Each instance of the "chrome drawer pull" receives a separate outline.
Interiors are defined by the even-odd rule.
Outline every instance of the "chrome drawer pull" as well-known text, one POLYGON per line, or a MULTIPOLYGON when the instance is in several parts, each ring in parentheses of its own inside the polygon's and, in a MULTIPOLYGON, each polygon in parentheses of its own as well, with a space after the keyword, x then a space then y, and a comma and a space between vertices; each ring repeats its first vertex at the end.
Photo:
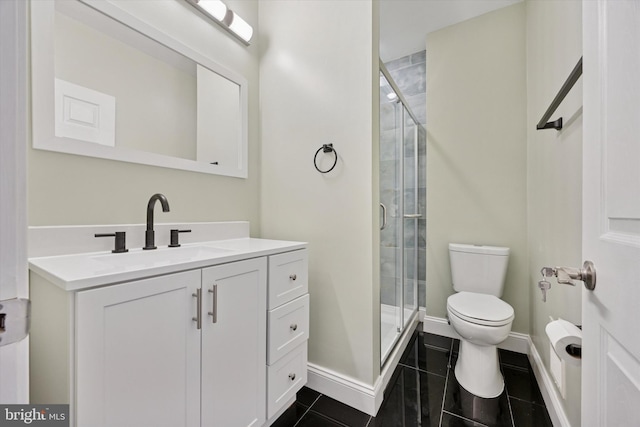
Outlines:
POLYGON ((296 377, 295 373, 290 373, 289 375, 289 379, 292 381, 294 381, 296 377))
POLYGON ((290 280, 295 281, 297 279, 297 275, 295 274, 293 274, 289 276, 290 280))
POLYGON ((296 331, 298 327, 297 324, 292 324, 291 323, 290 328, 292 331, 296 331))

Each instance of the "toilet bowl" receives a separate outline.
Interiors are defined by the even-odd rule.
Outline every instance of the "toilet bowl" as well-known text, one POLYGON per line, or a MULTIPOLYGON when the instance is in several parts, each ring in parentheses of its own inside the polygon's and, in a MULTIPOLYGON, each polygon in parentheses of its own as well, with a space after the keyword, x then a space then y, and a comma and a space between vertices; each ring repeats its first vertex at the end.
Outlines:
POLYGON ((461 338, 459 354, 455 369, 455 375, 461 387, 474 395, 484 398, 493 398, 499 396, 504 388, 504 380, 499 368, 497 345, 504 341, 509 335, 514 317, 514 310, 509 304, 501 300, 510 248, 450 243, 449 248, 453 287, 456 292, 447 299, 447 311, 450 323, 461 338))
POLYGON ((493 398, 499 396, 504 388, 504 380, 499 368, 497 345, 504 341, 509 335, 514 317, 514 312, 511 306, 493 295, 479 294, 468 292, 460 292, 449 297, 447 301, 447 311, 450 323, 461 338, 459 353, 455 369, 455 375, 458 382, 464 389, 477 396, 484 398, 493 398))

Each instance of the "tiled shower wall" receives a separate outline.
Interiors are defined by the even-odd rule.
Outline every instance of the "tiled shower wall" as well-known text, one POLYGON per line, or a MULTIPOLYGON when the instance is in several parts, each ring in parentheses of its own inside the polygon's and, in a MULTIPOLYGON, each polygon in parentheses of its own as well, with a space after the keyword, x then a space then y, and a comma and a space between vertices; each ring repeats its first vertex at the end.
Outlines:
MULTIPOLYGON (((426 52, 422 51, 384 64, 421 125, 426 128, 426 52)), ((419 306, 424 307, 426 294, 426 161, 426 135, 420 134, 418 148, 418 193, 419 212, 424 216, 418 221, 418 298, 419 306)), ((385 198, 385 193, 390 193, 397 186, 392 171, 394 160, 394 151, 392 146, 395 135, 395 122, 381 110, 380 172, 381 180, 380 186, 381 198, 385 198)), ((399 248, 395 247, 395 235, 381 235, 381 303, 395 305, 395 282, 400 279, 395 278, 395 257, 399 248)), ((413 157, 413 135, 406 135, 405 140, 405 156, 413 157)), ((413 247, 413 230, 405 230, 405 246, 413 247)), ((406 254, 409 261, 408 269, 413 272, 413 249, 409 249, 406 254)), ((393 215, 389 212, 389 228, 393 229, 395 224, 391 223, 393 215)), ((406 158, 405 163, 413 168, 413 163, 406 158)), ((407 188, 406 192, 413 192, 414 188, 407 188)), ((407 206, 407 213, 411 210, 413 206, 407 206)))

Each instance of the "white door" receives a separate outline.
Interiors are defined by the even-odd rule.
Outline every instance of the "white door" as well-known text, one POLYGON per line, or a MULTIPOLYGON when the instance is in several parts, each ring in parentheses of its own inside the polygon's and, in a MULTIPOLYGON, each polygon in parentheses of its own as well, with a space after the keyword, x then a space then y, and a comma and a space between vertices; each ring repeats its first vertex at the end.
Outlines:
MULTIPOLYGON (((27 68, 26 64, 27 16, 27 3, 20 0, 0 1, 0 301, 11 299, 28 297, 26 241, 26 153, 27 142, 26 89, 27 68)), ((18 342, 0 347, 0 402, 4 404, 15 403, 28 403, 29 398, 28 357, 28 338, 18 342)), ((0 332, 0 340, 4 333, 0 332)))
POLYGON ((202 275, 203 314, 202 337, 202 426, 213 427, 259 427, 264 423, 266 416, 266 281, 267 268, 265 257, 226 264, 204 269, 202 275))
POLYGON ((160 277, 78 292, 76 299, 76 382, 77 426, 108 427, 200 427, 200 332, 193 318, 197 318, 197 300, 194 296, 200 286, 201 274, 199 269, 160 277))
POLYGON ((597 283, 594 292, 583 290, 583 333, 582 426, 638 426, 640 422, 640 2, 631 0, 583 0, 584 84, 583 209, 583 257, 594 262, 597 272, 597 283))

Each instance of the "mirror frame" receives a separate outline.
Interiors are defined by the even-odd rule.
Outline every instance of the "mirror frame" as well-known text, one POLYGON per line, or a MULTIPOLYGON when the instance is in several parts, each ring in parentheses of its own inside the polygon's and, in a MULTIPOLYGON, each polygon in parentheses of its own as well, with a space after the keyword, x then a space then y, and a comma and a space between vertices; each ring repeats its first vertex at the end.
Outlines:
POLYGON ((142 21, 107 1, 76 0, 84 5, 93 9, 207 68, 225 78, 239 85, 241 124, 238 155, 238 168, 228 167, 131 149, 109 147, 68 138, 55 136, 54 82, 55 78, 54 55, 55 0, 44 1, 40 0, 31 2, 31 70, 32 96, 32 145, 34 149, 65 153, 182 170, 242 178, 248 177, 248 82, 245 77, 221 65, 154 27, 142 21))

